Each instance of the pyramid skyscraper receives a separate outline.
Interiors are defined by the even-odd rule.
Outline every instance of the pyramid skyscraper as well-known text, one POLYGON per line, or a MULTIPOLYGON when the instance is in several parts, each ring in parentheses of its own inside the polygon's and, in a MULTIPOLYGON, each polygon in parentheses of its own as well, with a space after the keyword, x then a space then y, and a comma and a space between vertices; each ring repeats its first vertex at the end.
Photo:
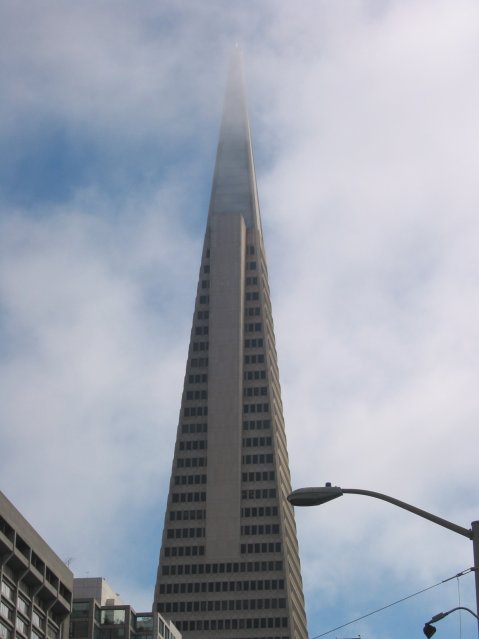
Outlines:
POLYGON ((294 513, 286 498, 291 489, 272 314, 250 132, 244 93, 241 54, 236 50, 231 63, 225 99, 207 226, 205 235, 162 542, 154 606, 188 638, 255 639, 308 639, 294 513))

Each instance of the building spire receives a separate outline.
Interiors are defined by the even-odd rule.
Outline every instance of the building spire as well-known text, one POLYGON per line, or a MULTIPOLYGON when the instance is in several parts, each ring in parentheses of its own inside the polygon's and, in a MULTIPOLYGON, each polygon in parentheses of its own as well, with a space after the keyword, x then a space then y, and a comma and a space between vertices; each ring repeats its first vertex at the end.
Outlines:
POLYGON ((254 164, 250 130, 245 96, 241 48, 236 45, 231 58, 227 85, 224 102, 223 112, 209 211, 209 216, 220 214, 242 214, 247 228, 255 228, 261 230, 254 164))

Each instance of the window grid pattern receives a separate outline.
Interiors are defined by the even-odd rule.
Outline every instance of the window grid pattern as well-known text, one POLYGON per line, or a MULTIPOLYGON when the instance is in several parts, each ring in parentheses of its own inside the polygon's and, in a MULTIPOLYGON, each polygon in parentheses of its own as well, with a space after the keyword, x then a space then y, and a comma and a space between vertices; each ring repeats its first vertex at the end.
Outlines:
MULTIPOLYGON (((205 572, 207 566, 219 568, 220 564, 205 564, 205 548, 201 541, 207 532, 200 522, 206 513, 207 497, 205 490, 191 490, 192 484, 206 484, 207 470, 208 432, 209 303, 209 250, 207 245, 204 251, 193 323, 175 455, 174 471, 162 547, 156 598, 163 611, 173 615, 173 621, 186 638, 194 632, 212 633, 228 630, 228 637, 238 639, 244 632, 264 628, 265 639, 289 637, 289 609, 302 610, 302 588, 288 586, 289 580, 301 584, 299 565, 293 579, 288 576, 290 544, 297 555, 295 535, 284 544, 281 520, 281 500, 285 499, 284 477, 289 490, 289 477, 271 308, 261 240, 254 231, 248 231, 244 281, 243 413, 241 445, 241 543, 238 549, 240 560, 231 576, 245 575, 240 579, 220 580, 205 572), (190 582, 192 575, 208 575, 209 581, 190 582), (199 526, 185 526, 186 521, 198 521, 199 526), (234 610, 246 616, 236 618, 230 613, 234 610), (225 613, 225 618, 211 616, 213 612, 225 613), (207 592, 213 599, 200 599, 207 592), (230 597, 234 593, 241 593, 240 598, 230 597), (277 634, 278 628, 285 631, 281 636, 277 634), (192 539, 201 542, 192 546, 192 539), (282 609, 287 616, 278 615, 282 609), (206 473, 197 473, 201 467, 206 473)), ((307 629, 296 626, 295 637, 307 639, 307 629)), ((224 562, 225 569, 234 566, 234 562, 224 562)))

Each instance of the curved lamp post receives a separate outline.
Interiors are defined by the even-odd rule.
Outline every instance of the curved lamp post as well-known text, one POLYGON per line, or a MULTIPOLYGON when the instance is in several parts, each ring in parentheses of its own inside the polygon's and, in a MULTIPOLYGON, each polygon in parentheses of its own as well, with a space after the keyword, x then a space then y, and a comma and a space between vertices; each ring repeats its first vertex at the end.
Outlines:
MULTIPOLYGON (((288 501, 294 506, 314 506, 323 504, 345 494, 358 494, 373 497, 390 503, 448 529, 472 540, 473 544, 474 565, 476 594, 476 610, 479 611, 479 521, 472 522, 470 530, 428 512, 384 494, 372 491, 359 489, 345 489, 326 483, 325 487, 319 487, 301 488, 294 491, 288 496, 288 501)), ((441 613, 445 616, 450 613, 441 613)), ((476 613, 472 613, 477 617, 476 613)))
POLYGON ((446 612, 442 612, 435 615, 424 625, 423 632, 428 639, 429 639, 436 633, 436 628, 432 624, 444 618, 453 612, 459 610, 465 610, 472 614, 479 621, 478 615, 468 608, 462 606, 458 606, 446 612))

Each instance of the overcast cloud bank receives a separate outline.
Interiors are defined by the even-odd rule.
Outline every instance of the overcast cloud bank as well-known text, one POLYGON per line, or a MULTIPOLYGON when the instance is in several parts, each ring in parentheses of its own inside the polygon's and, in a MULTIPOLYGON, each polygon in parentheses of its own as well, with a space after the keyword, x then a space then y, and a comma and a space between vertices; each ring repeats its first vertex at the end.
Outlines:
MULTIPOLYGON (((1 4, 1 70, 0 369, 1 488, 80 577, 102 575, 137 609, 150 608, 160 540, 163 502, 167 491, 227 63, 232 43, 241 42, 244 52, 294 487, 331 482, 389 493, 466 526, 479 516, 477 445, 479 349, 477 144, 479 9, 473 1, 454 2, 310 2, 206 3, 83 3, 1 4)), ((374 500, 346 497, 322 508, 296 512, 311 637, 471 566, 471 545, 455 535, 374 500)), ((430 615, 458 604, 455 581, 347 629, 347 635, 392 639, 420 629, 430 615)), ((471 577, 461 578, 462 605, 473 605, 471 577)), ((449 618, 440 625, 443 633, 458 621, 449 618)))

